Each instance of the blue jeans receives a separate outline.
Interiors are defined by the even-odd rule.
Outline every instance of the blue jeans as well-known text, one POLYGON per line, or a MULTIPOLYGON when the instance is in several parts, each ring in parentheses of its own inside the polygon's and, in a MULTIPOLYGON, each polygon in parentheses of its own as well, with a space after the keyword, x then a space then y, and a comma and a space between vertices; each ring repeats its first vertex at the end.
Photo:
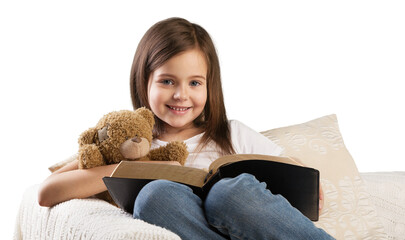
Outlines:
POLYGON ((251 174, 242 174, 234 178, 225 178, 213 185, 204 203, 188 186, 165 180, 155 180, 146 185, 139 194, 134 205, 134 218, 141 219, 145 221, 168 229, 177 234, 184 240, 191 239, 253 239, 257 240, 264 239, 334 239, 323 230, 315 227, 313 223, 296 209, 290 205, 288 201, 280 195, 274 195, 266 188, 266 183, 261 183, 251 174))

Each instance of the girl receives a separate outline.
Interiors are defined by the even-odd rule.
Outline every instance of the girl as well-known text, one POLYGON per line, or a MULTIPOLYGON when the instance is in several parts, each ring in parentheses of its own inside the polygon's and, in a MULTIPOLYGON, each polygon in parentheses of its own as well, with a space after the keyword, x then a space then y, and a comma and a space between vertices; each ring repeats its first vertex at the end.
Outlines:
MULTIPOLYGON (((185 141, 190 153, 185 166, 207 168, 212 161, 223 155, 237 153, 248 153, 274 155, 280 155, 282 149, 265 137, 237 121, 227 121, 224 104, 220 76, 219 61, 211 38, 203 28, 180 18, 172 18, 157 23, 149 29, 141 40, 136 51, 132 67, 130 79, 131 95, 134 108, 146 107, 152 110, 156 118, 152 148, 164 145, 170 141, 185 141)), ((166 228, 176 233, 183 239, 332 239, 328 234, 314 226, 312 222, 289 204, 282 196, 274 195, 251 175, 243 173, 237 177, 223 179, 213 186, 204 202, 187 186, 165 180, 156 180, 146 185, 139 194, 134 204, 134 217, 166 228)), ((51 206, 63 201, 74 198, 84 198, 106 190, 101 178, 110 174, 116 165, 112 165, 77 171, 77 162, 73 162, 48 177, 41 186, 39 193, 39 203, 43 206, 51 206)))

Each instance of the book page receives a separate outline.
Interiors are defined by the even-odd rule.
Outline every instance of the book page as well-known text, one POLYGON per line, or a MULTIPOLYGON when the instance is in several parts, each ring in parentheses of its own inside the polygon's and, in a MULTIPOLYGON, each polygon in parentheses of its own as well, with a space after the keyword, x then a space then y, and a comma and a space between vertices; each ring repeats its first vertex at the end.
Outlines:
POLYGON ((176 182, 184 183, 193 186, 202 187, 207 174, 205 170, 194 168, 173 165, 154 163, 131 161, 122 161, 116 168, 113 172, 110 177, 124 178, 145 179, 164 179, 176 182))
POLYGON ((235 154, 233 155, 227 155, 219 158, 213 162, 211 164, 209 168, 214 173, 217 171, 219 167, 225 164, 241 161, 250 160, 264 160, 277 162, 295 165, 299 166, 303 165, 291 158, 286 157, 272 156, 268 155, 252 154, 235 154))

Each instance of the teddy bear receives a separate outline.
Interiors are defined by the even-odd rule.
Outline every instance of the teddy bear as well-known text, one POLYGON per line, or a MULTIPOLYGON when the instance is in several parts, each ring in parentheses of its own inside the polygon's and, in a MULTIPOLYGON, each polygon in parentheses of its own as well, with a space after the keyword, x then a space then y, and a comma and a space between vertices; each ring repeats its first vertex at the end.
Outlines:
POLYGON ((128 110, 114 111, 103 116, 99 121, 96 126, 87 130, 80 135, 79 140, 79 149, 78 154, 79 168, 84 169, 111 164, 118 163, 122 160, 163 161, 176 161, 184 166, 188 153, 185 143, 176 141, 169 143, 165 146, 160 147, 156 149, 150 150, 153 135, 152 132, 155 122, 153 113, 148 109, 143 107, 132 111, 128 110))
MULTIPOLYGON (((142 107, 133 111, 127 110, 113 111, 103 116, 99 121, 96 126, 87 130, 81 134, 79 138, 78 165, 79 169, 86 169, 104 165, 118 163, 122 160, 162 161, 176 161, 184 166, 188 153, 185 143, 176 141, 169 143, 165 146, 150 150, 153 134, 153 127, 155 122, 153 113, 146 108, 142 107)), ((106 201, 116 206, 117 205, 107 191, 95 195, 95 197, 106 201)))

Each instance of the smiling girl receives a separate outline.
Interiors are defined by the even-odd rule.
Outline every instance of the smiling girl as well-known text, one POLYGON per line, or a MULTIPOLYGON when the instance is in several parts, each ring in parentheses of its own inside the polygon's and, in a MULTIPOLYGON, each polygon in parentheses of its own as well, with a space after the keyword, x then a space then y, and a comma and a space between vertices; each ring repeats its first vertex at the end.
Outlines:
MULTIPOLYGON (((149 29, 141 40, 135 54, 130 77, 131 96, 134 109, 145 107, 152 110, 156 120, 152 148, 166 145, 170 141, 184 141, 190 153, 185 165, 198 168, 208 168, 209 164, 220 156, 237 153, 252 154, 281 155, 282 149, 270 140, 238 121, 228 121, 226 114, 221 83, 219 62, 214 45, 208 33, 200 26, 179 18, 170 18, 157 23, 149 29)), ((242 174, 234 178, 225 178, 216 183, 203 202, 188 186, 165 180, 155 180, 146 185, 139 194, 134 204, 133 217, 168 229, 185 239, 334 239, 321 229, 316 228, 312 222, 289 204, 287 200, 279 195, 274 195, 251 174, 242 174)), ((74 198, 84 198, 106 190, 101 178, 110 175, 116 165, 105 166, 82 170, 77 170, 77 161, 74 162, 54 173, 43 182, 39 194, 39 204, 45 206, 51 206, 63 201, 74 198)))
MULTIPOLYGON (((152 110, 156 117, 157 125, 152 147, 164 146, 170 141, 178 140, 186 142, 190 154, 185 165, 200 168, 208 168, 209 164, 220 156, 234 153, 280 155, 282 149, 262 135, 256 132, 238 121, 228 121, 224 105, 220 74, 219 62, 214 45, 208 33, 200 26, 179 18, 172 18, 157 23, 149 29, 139 43, 133 62, 131 74, 131 94, 134 108, 146 107, 152 110)), ((164 180, 152 181, 141 190, 134 205, 134 217, 169 229, 185 239, 332 239, 328 234, 314 226, 312 222, 289 204, 282 196, 274 195, 250 174, 242 174, 235 178, 224 179, 215 184, 204 201, 194 194, 190 188, 184 185, 164 180)))

